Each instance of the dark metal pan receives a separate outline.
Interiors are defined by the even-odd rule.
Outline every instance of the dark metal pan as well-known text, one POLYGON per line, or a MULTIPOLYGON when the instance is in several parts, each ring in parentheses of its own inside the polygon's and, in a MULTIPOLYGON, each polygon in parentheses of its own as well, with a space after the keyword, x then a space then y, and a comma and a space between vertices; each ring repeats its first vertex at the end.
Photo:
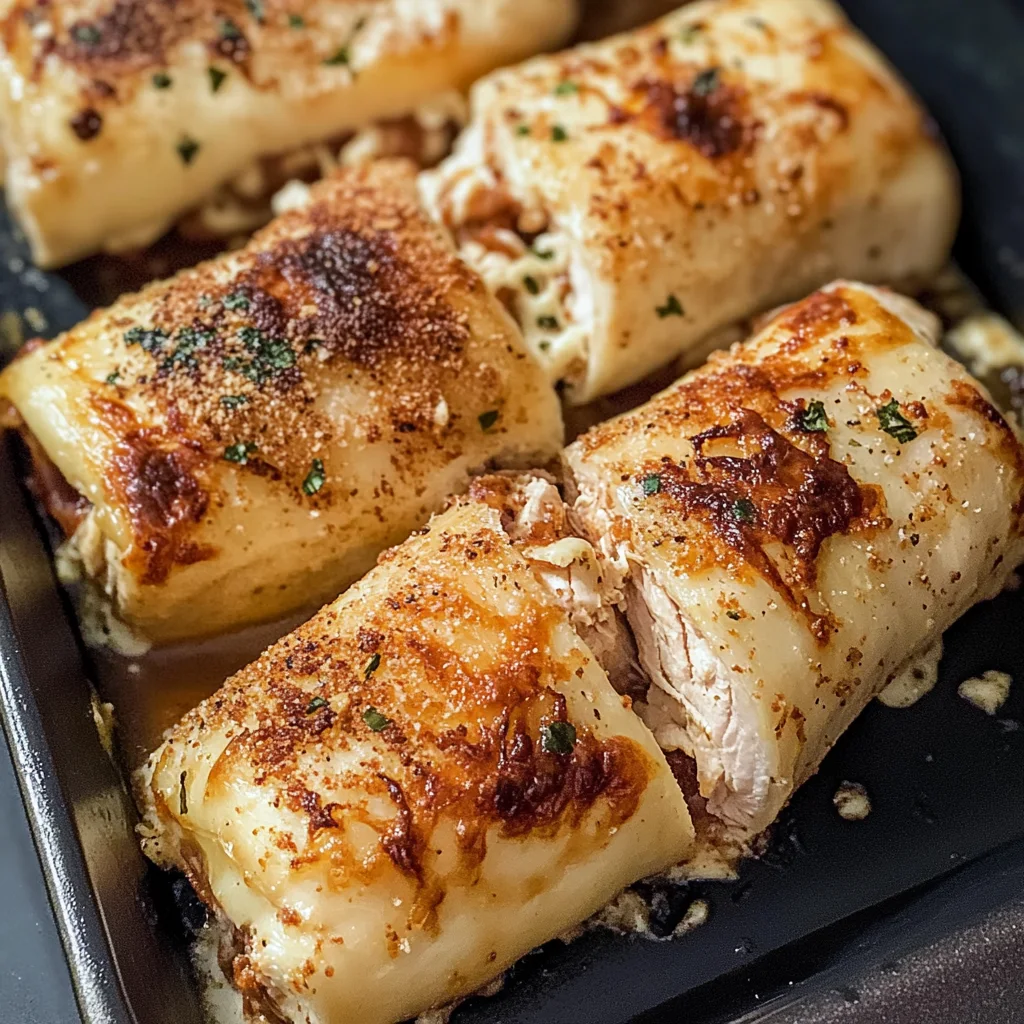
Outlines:
MULTIPOLYGON (((656 927, 668 932, 694 897, 709 901, 711 920, 691 935, 662 943, 595 930, 570 945, 555 942, 524 959, 496 998, 469 1001, 452 1024, 618 1024, 622 1022, 853 1022, 1006 1024, 1024 1019, 1024 689, 1024 592, 1017 591, 976 609, 949 632, 937 690, 909 710, 870 707, 789 807, 764 858, 744 866, 739 883, 646 887, 656 927), (958 681, 995 667, 1018 679, 999 718, 988 718, 955 696, 958 681), (844 778, 866 784, 875 809, 865 822, 844 822, 833 811, 831 796, 844 778)), ((191 1024, 199 1019, 197 999, 173 916, 154 907, 160 889, 136 849, 131 802, 94 729, 85 661, 53 575, 43 533, 20 487, 12 449, 0 450, 0 683, 4 726, 81 1018, 89 1024, 191 1024)), ((850 0, 847 9, 919 90, 948 137, 963 173, 966 205, 957 258, 996 308, 1024 324, 1024 17, 1011 0, 903 0, 850 0)), ((6 310, 38 309, 52 333, 78 320, 85 310, 66 281, 30 269, 8 223, 0 224, 0 305, 6 310)), ((62 978, 53 975, 52 942, 46 967, 20 984, 21 1002, 5 1000, 0 1018, 21 1024, 61 1024, 74 1018, 62 978)), ((23 891, 8 894, 10 917, 39 906, 38 877, 26 873, 23 891)), ((0 961, 22 957, 16 933, 0 928, 0 961)))

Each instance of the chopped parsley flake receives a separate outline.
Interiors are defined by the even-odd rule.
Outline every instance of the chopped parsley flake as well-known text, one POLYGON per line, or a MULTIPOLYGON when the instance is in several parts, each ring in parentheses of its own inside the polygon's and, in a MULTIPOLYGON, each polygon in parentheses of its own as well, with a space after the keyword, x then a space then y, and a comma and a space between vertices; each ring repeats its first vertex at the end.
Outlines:
POLYGON ((516 135, 523 137, 531 135, 531 125, 523 123, 518 125, 516 128, 516 135))
POLYGON ((378 669, 381 663, 381 656, 379 653, 375 653, 369 661, 364 671, 364 680, 369 680, 370 676, 378 669))
POLYGON ((727 617, 732 620, 737 621, 741 619, 741 614, 737 611, 730 609, 726 613, 727 617))
POLYGON ((549 351, 551 346, 551 342, 545 339, 538 342, 538 347, 540 351, 545 352, 549 351))
POLYGON ((537 326, 543 329, 552 330, 559 330, 559 321, 555 316, 549 315, 544 315, 537 318, 537 326))
POLYGON ((680 34, 680 38, 683 43, 687 45, 692 44, 696 39, 702 30, 701 23, 695 23, 684 26, 680 34))
POLYGON ((556 85, 554 89, 554 94, 558 96, 562 96, 574 94, 578 92, 578 85, 574 82, 570 80, 563 80, 556 85))
POLYGON ((200 143, 188 135, 184 135, 178 143, 176 147, 178 153, 184 165, 188 166, 192 163, 200 148, 200 143))
POLYGON ((334 54, 329 57, 324 59, 322 63, 327 66, 348 66, 350 58, 348 46, 341 46, 334 54))
POLYGON ((478 421, 482 430, 486 431, 495 425, 499 417, 499 410, 495 409, 481 413, 478 417, 478 421))
POLYGON ((546 752, 561 755, 568 755, 572 753, 576 743, 577 736, 575 727, 570 722, 556 721, 540 728, 542 749, 546 752))
POLYGON ((228 461, 243 465, 247 464, 249 456, 257 451, 257 447, 254 443, 248 442, 239 442, 225 448, 223 458, 228 461))
POLYGON ((237 373, 257 384, 261 384, 295 365, 296 356, 286 339, 270 337, 257 328, 248 326, 239 329, 237 334, 253 357, 249 360, 232 356, 224 359, 222 364, 225 369, 237 373))
POLYGON ((691 87, 692 94, 696 96, 708 96, 717 89, 720 83, 720 69, 717 67, 712 67, 698 73, 691 87))
POLYGON ((318 458, 314 458, 311 463, 311 467, 302 484, 302 490, 307 496, 311 496, 317 493, 323 486, 325 482, 325 474, 323 462, 318 458))
POLYGON ((248 296, 242 292, 233 292, 223 297, 222 304, 225 309, 232 311, 238 310, 247 311, 250 307, 250 301, 248 296))
POLYGON ((265 12, 263 0, 245 0, 245 6, 257 22, 262 24, 265 19, 265 12))
POLYGON ((288 15, 288 24, 291 29, 300 29, 305 27, 305 20, 301 15, 293 13, 288 15))
POLYGON ((207 69, 210 81, 211 89, 212 93, 217 93, 220 88, 227 77, 227 73, 220 69, 214 66, 209 66, 207 69))
POLYGON ((329 707, 329 703, 324 697, 317 695, 312 698, 306 708, 306 714, 311 715, 323 708, 329 707))
POLYGON ((362 717, 365 724, 374 732, 381 732, 391 724, 391 720, 382 714, 374 706, 369 706, 363 713, 362 717))
POLYGON ((821 401, 815 400, 810 402, 805 409, 801 411, 798 417, 799 427, 806 432, 827 432, 829 424, 824 405, 821 401))
POLYGON ((539 293, 540 287, 535 277, 528 275, 523 278, 523 285, 528 293, 535 296, 539 293))
POLYGON ((220 404, 228 409, 235 409, 245 404, 249 401, 248 397, 244 395, 224 395, 220 397, 220 404))
POLYGON ((672 316, 684 316, 684 310, 675 294, 670 294, 667 299, 664 305, 656 307, 657 316, 662 319, 672 316))
POLYGON ((224 17, 220 24, 220 35, 222 39, 229 40, 237 40, 244 37, 239 27, 230 19, 224 17))
POLYGON ((749 499, 741 498, 734 503, 733 510, 733 514, 736 520, 743 523, 753 523, 756 518, 756 509, 753 503, 749 499))
POLYGON ((84 45, 93 46, 99 43, 101 39, 101 33, 94 25, 81 23, 72 27, 71 34, 75 41, 84 45))
POLYGON ((660 492, 661 488, 661 480, 659 474, 647 474, 642 481, 642 489, 645 496, 650 496, 660 492))
POLYGON ((555 142, 563 142, 568 139, 568 135, 564 127, 556 124, 551 128, 551 140, 555 142))
POLYGON ((904 417, 900 411, 899 402, 894 398, 885 405, 880 407, 876 411, 880 426, 883 431, 889 434, 902 444, 907 443, 917 437, 917 432, 909 420, 904 417))
POLYGON ((187 794, 186 790, 187 771, 181 771, 179 778, 179 815, 186 815, 188 812, 187 794))
POLYGON ((544 261, 549 261, 553 259, 555 255, 554 250, 541 250, 531 246, 530 250, 535 257, 544 261))
POLYGON ((158 72, 153 75, 151 80, 154 87, 158 89, 166 89, 171 87, 172 83, 172 78, 165 72, 158 72))
POLYGON ((106 376, 105 381, 108 385, 116 384, 119 379, 120 375, 119 371, 116 370, 106 376))
POLYGON ((130 328, 125 334, 124 338, 126 345, 131 346, 138 344, 146 352, 152 354, 161 351, 169 340, 169 336, 160 328, 147 329, 140 326, 130 328))
POLYGON ((176 337, 176 346, 173 352, 164 359, 160 365, 162 369, 170 369, 178 365, 183 365, 194 368, 198 365, 195 353, 208 347, 213 339, 213 335, 210 331, 192 327, 182 327, 176 337))

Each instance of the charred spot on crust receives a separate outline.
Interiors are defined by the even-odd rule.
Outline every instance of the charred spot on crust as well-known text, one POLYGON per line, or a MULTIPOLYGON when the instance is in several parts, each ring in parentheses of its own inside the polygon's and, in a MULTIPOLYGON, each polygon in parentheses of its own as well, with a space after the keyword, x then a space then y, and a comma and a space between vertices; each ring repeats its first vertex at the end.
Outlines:
POLYGON ((831 631, 827 618, 812 611, 806 599, 794 592, 815 586, 818 556, 824 541, 829 537, 883 524, 881 490, 856 483, 845 465, 829 457, 830 444, 825 433, 802 434, 800 447, 769 425, 759 413, 744 408, 729 425, 710 427, 691 438, 695 456, 688 467, 665 457, 656 466, 647 467, 637 480, 656 472, 663 492, 685 519, 695 518, 708 527, 715 537, 762 575, 792 606, 804 612, 818 641, 826 643, 831 631), (774 540, 792 552, 786 579, 765 548, 774 540), (726 441, 735 454, 710 454, 718 441, 726 441))
POLYGON ((89 141, 97 136, 102 129, 103 120, 101 115, 92 107, 88 107, 76 114, 69 122, 71 128, 75 135, 83 142, 89 141))
POLYGON ((745 119, 744 93, 739 88, 721 81, 719 68, 709 68, 699 74, 684 87, 662 78, 644 79, 634 87, 640 96, 642 105, 638 120, 663 138, 681 141, 692 146, 708 159, 716 160, 745 148, 750 138, 745 119))
MULTIPOLYGON (((81 20, 71 24, 67 39, 55 48, 60 58, 75 66, 91 68, 102 66, 119 65, 132 71, 165 61, 168 50, 192 28, 198 13, 194 0, 188 0, 183 4, 150 3, 145 0, 116 0, 107 12, 87 21, 81 20)), ((41 0, 37 0, 37 6, 44 6, 41 0)))
POLYGON ((271 324, 280 331, 285 319, 304 306, 316 308, 305 324, 306 333, 321 340, 325 349, 361 366, 375 367, 388 357, 411 351, 438 358, 458 353, 468 337, 468 330, 441 294, 400 255, 396 238, 385 232, 364 232, 343 226, 323 226, 299 240, 287 240, 258 258, 253 276, 264 292, 277 299, 280 321, 271 324))
MULTIPOLYGON (((598 798, 603 796, 609 803, 616 823, 627 820, 635 810, 647 779, 646 772, 637 773, 638 763, 632 750, 627 749, 629 742, 617 738, 601 742, 588 732, 578 736, 569 755, 547 752, 539 741, 529 735, 521 719, 510 725, 507 720, 502 723, 499 753, 492 798, 493 811, 500 818, 506 835, 517 836, 556 825, 567 815, 575 827, 598 798)), ((567 723, 565 699, 558 693, 552 721, 567 723)))
POLYGON ((170 439, 157 430, 138 427, 131 411, 118 403, 94 399, 96 410, 117 427, 111 432, 118 437, 118 446, 111 458, 107 475, 110 488, 123 502, 132 523, 136 548, 128 557, 142 561, 141 583, 158 584, 164 582, 175 565, 186 565, 210 558, 214 552, 209 546, 197 544, 188 536, 206 513, 209 497, 196 474, 205 459, 199 446, 179 437, 170 439))

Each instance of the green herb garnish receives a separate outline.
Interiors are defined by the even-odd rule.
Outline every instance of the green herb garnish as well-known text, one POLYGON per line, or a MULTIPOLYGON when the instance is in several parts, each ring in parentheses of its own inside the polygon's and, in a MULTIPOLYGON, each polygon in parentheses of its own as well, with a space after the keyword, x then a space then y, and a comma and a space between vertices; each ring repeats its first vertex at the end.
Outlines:
POLYGON ((286 339, 270 337, 256 327, 247 326, 239 329, 237 334, 252 355, 250 360, 232 356, 226 357, 221 365, 227 370, 236 372, 257 384, 261 384, 295 365, 296 356, 286 339))
POLYGON ((499 417, 499 410, 494 409, 481 413, 478 417, 478 421, 482 430, 486 431, 495 425, 499 417))
POLYGON ((728 618, 732 620, 737 621, 741 619, 740 613, 731 609, 726 612, 728 618))
POLYGON ((228 461, 243 465, 247 464, 249 456, 257 451, 257 447, 254 443, 248 442, 239 442, 225 448, 223 458, 228 461))
POLYGON ((551 128, 551 140, 554 142, 563 142, 568 139, 568 135, 564 127, 556 124, 551 128))
POLYGON ((227 73, 220 69, 214 66, 209 66, 207 69, 212 92, 216 94, 227 77, 227 73))
POLYGON ((544 261, 549 261, 553 259, 555 255, 554 250, 540 250, 532 246, 529 251, 536 257, 544 261))
POLYGON ((305 20, 301 15, 293 13, 288 15, 288 24, 291 29, 300 29, 305 27, 305 20))
POLYGON ((154 87, 158 89, 166 89, 171 87, 172 83, 172 78, 165 72, 158 72, 152 75, 151 81, 154 87))
POLYGON ((317 493, 323 486, 325 482, 325 475, 323 462, 318 458, 314 458, 311 463, 311 467, 302 484, 302 490, 307 496, 311 496, 317 493))
POLYGON ((363 713, 362 717, 365 724, 374 732, 381 732, 391 724, 391 720, 382 714, 374 707, 370 705, 363 713))
POLYGON ((114 371, 107 375, 105 379, 105 383, 109 385, 115 385, 119 379, 120 375, 119 371, 114 371))
POLYGON ((200 143, 186 134, 181 138, 176 147, 178 153, 184 165, 188 166, 192 163, 200 148, 200 143))
POLYGON ((712 67, 698 73, 691 87, 692 94, 696 96, 708 96, 717 89, 720 83, 720 69, 717 67, 712 67))
POLYGON ((801 429, 806 432, 827 432, 829 423, 825 410, 824 404, 820 401, 815 400, 810 402, 798 415, 798 422, 801 429))
POLYGON ((71 28, 71 34, 75 41, 84 45, 91 46, 98 44, 101 39, 101 34, 98 28, 90 24, 77 24, 71 28))
POLYGON ((350 59, 349 49, 348 46, 342 46, 332 55, 321 62, 327 66, 348 66, 350 59))
POLYGON ((523 285, 528 293, 535 296, 540 293, 540 287, 537 281, 534 277, 528 275, 523 278, 523 285))
POLYGON ((698 23, 684 26, 680 34, 680 38, 683 43, 688 45, 693 43, 702 30, 702 26, 698 23))
POLYGON ((368 681, 371 676, 379 667, 381 663, 381 657, 380 653, 375 653, 368 662, 364 672, 364 680, 368 681))
POLYGON ((147 329, 140 326, 136 326, 128 330, 124 335, 125 345, 132 346, 138 344, 146 352, 152 354, 161 351, 169 340, 169 336, 160 328, 147 329))
POLYGON ((753 503, 749 499, 741 498, 736 500, 733 506, 733 515, 736 520, 743 523, 753 523, 756 518, 756 509, 753 503))
POLYGON ((248 397, 244 395, 224 395, 220 397, 220 404, 228 409, 235 409, 245 404, 249 401, 248 397))
POLYGON ((546 752, 561 755, 568 755, 572 753, 575 746, 577 736, 575 727, 570 722, 556 721, 542 727, 540 731, 542 749, 546 752))
POLYGON ((684 316, 684 310, 675 294, 670 294, 667 299, 665 304, 661 306, 656 306, 656 312, 658 317, 662 319, 672 316, 684 316))
POLYGON ((221 302, 225 309, 232 311, 240 310, 247 311, 250 307, 250 299, 244 292, 234 292, 224 296, 221 302))
POLYGON ((554 89, 554 94, 558 96, 562 96, 574 94, 578 92, 578 85, 574 82, 570 80, 563 80, 556 85, 554 89))
POLYGON ((537 326, 543 329, 551 330, 555 330, 559 329, 559 321, 555 316, 549 315, 544 315, 537 318, 537 326))
POLYGON ((265 12, 263 0, 245 0, 245 6, 257 22, 262 24, 265 19, 265 12))
POLYGON ((881 429, 892 436, 900 443, 907 443, 918 436, 917 431, 911 423, 901 413, 899 404, 895 398, 885 405, 878 408, 876 412, 881 429))
POLYGON ((642 489, 645 496, 650 496, 660 492, 661 488, 661 477, 657 474, 647 474, 642 481, 642 489))
POLYGON ((329 703, 324 697, 317 695, 312 698, 306 708, 306 714, 309 715, 315 714, 319 710, 323 708, 329 707, 329 703))
POLYGON ((531 125, 525 124, 519 124, 516 128, 516 134, 521 137, 529 136, 531 132, 531 125))
POLYGON ((225 18, 221 20, 219 33, 222 39, 229 40, 237 40, 243 38, 243 34, 240 28, 230 19, 225 18))

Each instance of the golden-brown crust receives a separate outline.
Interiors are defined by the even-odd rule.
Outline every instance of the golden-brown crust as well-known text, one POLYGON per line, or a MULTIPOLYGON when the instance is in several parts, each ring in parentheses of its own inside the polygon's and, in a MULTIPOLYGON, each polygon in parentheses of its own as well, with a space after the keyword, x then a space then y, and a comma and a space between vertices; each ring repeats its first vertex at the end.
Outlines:
POLYGON ((833 535, 887 528, 892 523, 884 514, 884 498, 878 487, 858 485, 845 465, 831 457, 829 440, 822 434, 802 431, 798 425, 803 406, 784 402, 793 412, 782 431, 771 427, 757 412, 740 407, 726 426, 708 428, 690 438, 695 453, 690 463, 682 466, 667 456, 644 467, 635 479, 639 490, 658 488, 648 499, 657 505, 659 513, 681 530, 673 542, 679 545, 677 562, 693 572, 712 564, 731 561, 736 556, 766 579, 790 606, 804 614, 818 643, 827 643, 834 629, 827 616, 811 608, 805 592, 816 583, 817 559, 824 541, 833 535), (783 544, 791 553, 785 577, 769 553, 774 544, 783 544), (716 441, 724 441, 731 454, 713 455, 716 441))
POLYGON ((303 851, 292 860, 293 869, 326 859, 338 886, 353 878, 367 883, 389 863, 416 882, 424 921, 441 900, 430 871, 429 838, 443 820, 459 823, 459 876, 471 876, 485 853, 488 830, 509 838, 552 835, 576 828, 599 800, 610 810, 605 825, 612 828, 631 817, 655 769, 646 753, 628 738, 594 736, 587 722, 576 719, 571 753, 545 749, 543 729, 569 720, 565 697, 554 688, 570 679, 581 652, 566 658, 553 655, 552 631, 564 613, 533 596, 516 617, 505 617, 458 580, 463 565, 471 572, 478 561, 504 581, 520 571, 509 558, 509 542, 494 517, 470 532, 434 527, 393 554, 386 568, 395 575, 382 600, 362 604, 358 628, 351 627, 351 617, 331 606, 286 637, 181 721, 170 742, 185 744, 195 732, 226 731, 233 737, 209 773, 206 799, 243 777, 281 793, 283 802, 306 820, 307 837, 278 836, 278 842, 303 851), (352 750, 362 750, 360 778, 348 781, 393 806, 393 813, 380 816, 362 799, 331 799, 347 778, 332 776, 331 759, 343 764, 352 750), (440 624, 454 622, 461 634, 488 636, 494 644, 484 653, 451 646, 440 624), (359 858, 350 844, 349 832, 355 820, 377 832, 377 856, 359 858))
MULTIPOLYGON (((843 390, 861 395, 870 411, 864 421, 879 426, 878 411, 895 400, 890 390, 874 395, 865 384, 875 357, 888 349, 896 349, 915 339, 911 326, 860 288, 838 287, 816 293, 776 315, 769 331, 778 344, 739 347, 711 358, 709 364, 639 409, 590 430, 574 446, 582 460, 624 446, 643 433, 686 439, 693 453, 684 462, 665 456, 634 465, 615 459, 612 478, 632 484, 637 500, 650 505, 679 572, 692 575, 717 565, 745 579, 752 572, 766 579, 784 602, 802 613, 819 644, 827 643, 835 630, 814 596, 818 559, 825 541, 836 534, 882 532, 892 527, 881 487, 855 481, 841 455, 833 452, 824 404, 811 410, 804 398, 783 397, 801 389, 817 392, 843 390)), ((1011 428, 978 390, 954 379, 947 402, 973 411, 997 430, 1002 455, 1024 482, 1021 445, 1011 428)), ((933 401, 907 399, 897 406, 912 436, 947 424, 949 415, 933 401)), ((618 521, 612 528, 621 532, 628 525, 618 521)))
POLYGON ((401 434, 412 458, 420 435, 430 430, 439 395, 438 381, 463 369, 463 348, 470 335, 466 317, 449 303, 451 290, 472 290, 479 286, 459 260, 442 248, 425 224, 409 188, 413 169, 394 165, 370 179, 363 171, 340 176, 316 188, 312 207, 286 214, 255 237, 238 271, 221 284, 207 264, 148 290, 154 305, 144 321, 128 315, 118 319, 126 351, 141 348, 145 354, 119 373, 116 387, 144 393, 172 425, 180 424, 179 442, 199 447, 215 460, 235 445, 256 446, 235 461, 246 471, 284 481, 298 500, 317 505, 329 502, 334 488, 329 480, 311 497, 301 489, 318 452, 330 445, 333 435, 331 419, 316 410, 319 382, 350 367, 364 370, 373 384, 390 387, 403 397, 392 405, 383 428, 401 434))

